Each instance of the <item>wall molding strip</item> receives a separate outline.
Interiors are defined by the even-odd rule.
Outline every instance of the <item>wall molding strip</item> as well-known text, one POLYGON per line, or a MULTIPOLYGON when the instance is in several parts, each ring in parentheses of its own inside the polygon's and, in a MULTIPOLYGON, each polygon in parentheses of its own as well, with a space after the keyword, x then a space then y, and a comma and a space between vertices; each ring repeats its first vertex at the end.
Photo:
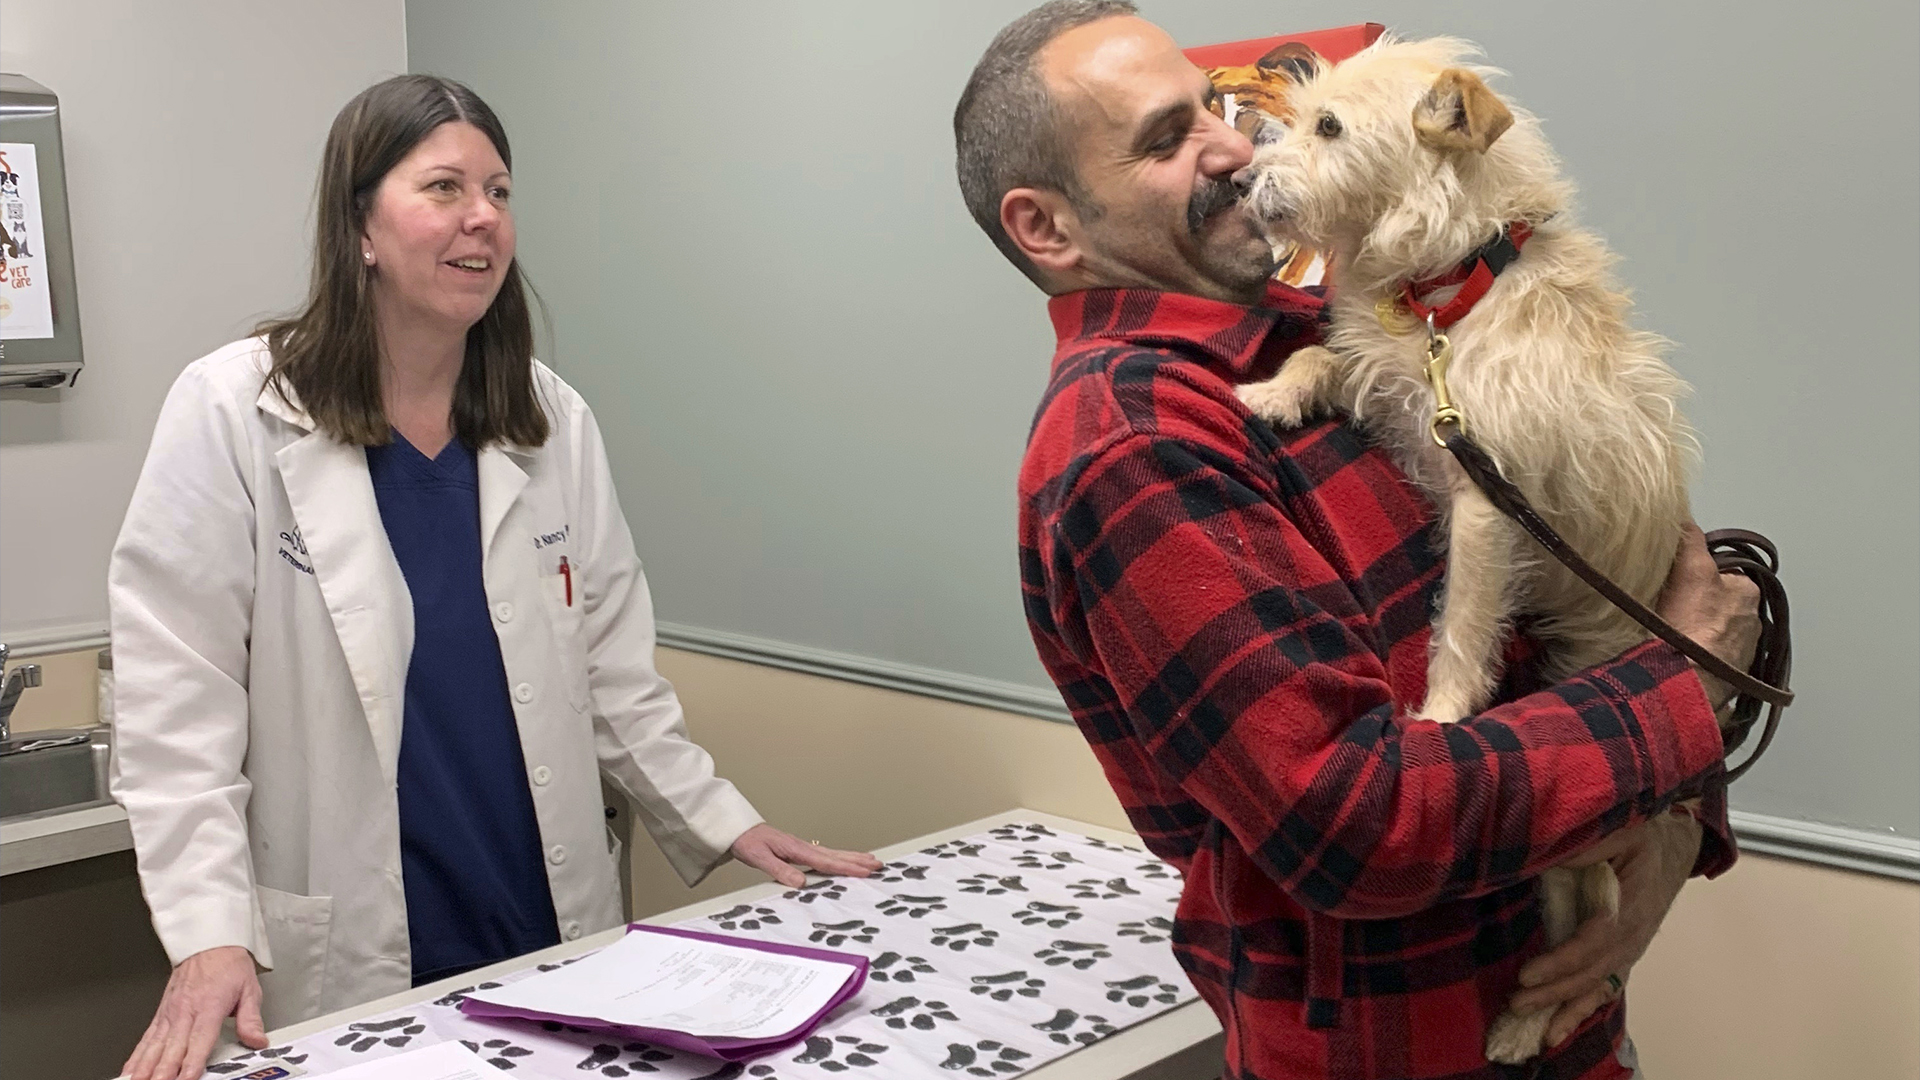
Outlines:
POLYGON ((1733 809, 1728 813, 1742 852, 1793 859, 1920 883, 1920 840, 1861 828, 1826 825, 1733 809))
POLYGON ((659 643, 667 647, 790 670, 1070 724, 1071 717, 1056 691, 1003 681, 735 633, 660 621, 657 625, 659 643))
POLYGON ((0 639, 10 647, 10 660, 26 659, 79 650, 105 648, 109 642, 108 629, 104 624, 94 623, 52 627, 0 634, 0 639))
MULTIPOLYGON (((666 622, 658 623, 659 643, 663 646, 1065 723, 1072 719, 1056 692, 1035 687, 729 632, 666 622)), ((1743 851, 1912 881, 1920 883, 1920 840, 1858 828, 1827 825, 1732 809, 1730 820, 1743 851)))
MULTIPOLYGON (((657 626, 659 644, 676 649, 898 691, 1055 722, 1072 723, 1067 709, 1053 690, 746 635, 661 621, 657 626)), ((1734 809, 1729 816, 1743 851, 1920 883, 1920 839, 1855 827, 1829 825, 1734 809)), ((96 623, 14 633, 5 638, 16 660, 107 646, 107 628, 96 623)))

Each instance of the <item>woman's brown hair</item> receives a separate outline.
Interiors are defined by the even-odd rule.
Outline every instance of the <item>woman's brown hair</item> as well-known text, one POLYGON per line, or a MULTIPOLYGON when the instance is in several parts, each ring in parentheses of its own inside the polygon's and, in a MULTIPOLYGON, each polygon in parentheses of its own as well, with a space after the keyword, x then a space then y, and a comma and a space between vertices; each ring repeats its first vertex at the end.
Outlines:
MULTIPOLYGON (((273 359, 267 382, 286 399, 304 409, 320 430, 349 445, 384 445, 391 440, 391 427, 384 411, 379 347, 372 301, 372 270, 361 257, 361 240, 374 195, 384 176, 442 123, 465 121, 485 134, 509 170, 512 160, 506 134, 496 115, 470 88, 448 79, 418 74, 393 77, 366 89, 336 116, 326 142, 317 197, 317 225, 309 297, 299 313, 262 324, 255 332, 266 337, 273 359)), ((526 285, 516 260, 508 266, 502 286, 484 315, 467 333, 464 361, 453 397, 453 434, 475 450, 498 442, 526 446, 543 445, 551 428, 535 394, 532 365, 533 335, 526 285)))

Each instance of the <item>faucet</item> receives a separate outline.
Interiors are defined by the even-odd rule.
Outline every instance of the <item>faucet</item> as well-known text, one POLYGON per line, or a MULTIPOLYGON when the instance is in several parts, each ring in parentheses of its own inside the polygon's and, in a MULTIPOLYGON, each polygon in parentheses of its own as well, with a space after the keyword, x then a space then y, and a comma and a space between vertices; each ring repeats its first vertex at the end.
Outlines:
MULTIPOLYGON (((10 737, 10 719, 19 698, 26 689, 41 686, 41 669, 39 665, 22 663, 6 673, 3 686, 0 690, 0 742, 10 737)), ((4 668, 11 649, 5 644, 0 642, 0 668, 4 668)))

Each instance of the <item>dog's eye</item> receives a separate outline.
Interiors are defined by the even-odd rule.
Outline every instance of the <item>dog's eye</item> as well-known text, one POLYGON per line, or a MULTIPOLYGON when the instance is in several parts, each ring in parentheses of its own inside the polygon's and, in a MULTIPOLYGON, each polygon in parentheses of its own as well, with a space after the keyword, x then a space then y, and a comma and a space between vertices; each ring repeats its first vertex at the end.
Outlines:
POLYGON ((1316 133, 1323 138, 1335 138, 1343 134, 1343 126, 1336 116, 1330 113, 1322 113, 1317 120, 1316 133))

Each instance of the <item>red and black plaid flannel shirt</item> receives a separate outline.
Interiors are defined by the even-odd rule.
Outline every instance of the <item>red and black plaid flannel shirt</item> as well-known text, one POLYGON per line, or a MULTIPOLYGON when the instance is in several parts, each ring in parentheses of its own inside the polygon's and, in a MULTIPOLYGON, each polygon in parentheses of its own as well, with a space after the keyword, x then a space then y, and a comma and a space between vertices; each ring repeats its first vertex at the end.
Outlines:
MULTIPOLYGON (((1698 678, 1670 646, 1651 642, 1553 687, 1517 697, 1519 675, 1510 673, 1502 705, 1450 727, 1404 717, 1424 696, 1429 634, 1445 571, 1431 503, 1352 427, 1335 421, 1277 434, 1236 401, 1233 385, 1269 376, 1293 349, 1319 339, 1321 302, 1308 293, 1276 286, 1259 308, 1144 290, 1096 290, 1055 298, 1049 307, 1059 338, 1050 384, 1037 415, 1020 477, 1022 578, 1027 614, 1042 659, 1145 843, 1186 875, 1173 941, 1179 959, 1226 1027, 1228 1075, 1249 1080, 1481 1080, 1526 1074, 1489 1065, 1482 1054, 1485 1029, 1517 989, 1517 968, 1543 946, 1533 876, 1610 833, 1700 794, 1707 837, 1696 872, 1720 873, 1735 857, 1725 812, 1721 739, 1698 678)), ((1625 1022, 1615 1003, 1543 1059, 1536 1076, 1553 1080, 1625 1077, 1614 1056, 1625 1022)))

